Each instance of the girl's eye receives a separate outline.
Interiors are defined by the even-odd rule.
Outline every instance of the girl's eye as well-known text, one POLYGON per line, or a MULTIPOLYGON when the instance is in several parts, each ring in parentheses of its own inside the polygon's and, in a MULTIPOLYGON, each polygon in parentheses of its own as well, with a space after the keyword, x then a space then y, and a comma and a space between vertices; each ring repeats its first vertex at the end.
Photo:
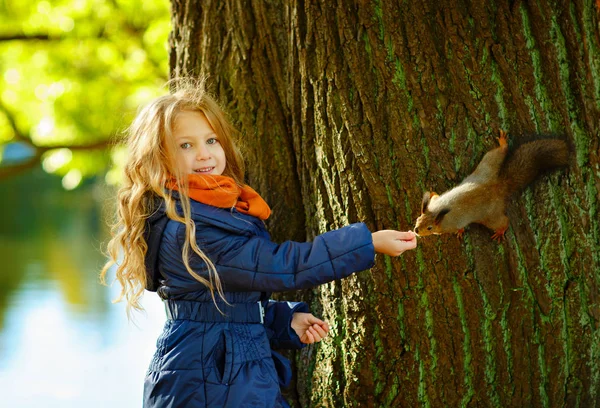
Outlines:
POLYGON ((191 144, 186 142, 184 143, 183 143, 179 146, 183 149, 189 149, 191 146, 191 144))
POLYGON ((209 144, 213 144, 218 143, 218 140, 215 138, 212 138, 208 139, 206 143, 209 144))

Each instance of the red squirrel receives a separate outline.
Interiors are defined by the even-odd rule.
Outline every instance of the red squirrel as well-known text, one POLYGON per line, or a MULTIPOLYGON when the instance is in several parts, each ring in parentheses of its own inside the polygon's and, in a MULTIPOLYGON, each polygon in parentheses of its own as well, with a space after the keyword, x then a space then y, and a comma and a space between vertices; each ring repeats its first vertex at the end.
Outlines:
POLYGON ((441 195, 431 192, 426 192, 423 197, 420 215, 416 221, 414 231, 421 237, 433 234, 456 233, 461 239, 465 227, 472 223, 479 223, 494 231, 491 239, 502 241, 509 224, 509 220, 505 212, 508 200, 512 195, 520 191, 533 181, 542 171, 567 165, 569 153, 568 145, 564 140, 552 139, 538 140, 522 145, 509 155, 509 151, 506 132, 500 130, 499 147, 486 153, 476 169, 457 186, 441 195))

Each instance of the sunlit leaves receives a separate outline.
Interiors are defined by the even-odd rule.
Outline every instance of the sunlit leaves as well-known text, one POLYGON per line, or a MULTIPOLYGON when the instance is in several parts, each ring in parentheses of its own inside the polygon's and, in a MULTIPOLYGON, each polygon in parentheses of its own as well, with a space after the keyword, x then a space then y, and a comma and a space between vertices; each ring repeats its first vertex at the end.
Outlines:
MULTIPOLYGON (((93 176, 105 170, 105 165, 109 157, 109 153, 103 150, 85 151, 74 151, 64 148, 62 149, 54 149, 45 154, 42 159, 42 166, 45 171, 56 174, 63 177, 63 185, 64 185, 64 177, 76 174, 82 176, 74 187, 78 185, 81 179, 93 176)), ((120 173, 118 170, 116 173, 120 173)))
POLYGON ((1 115, 0 116, 0 146, 4 143, 8 142, 12 137, 13 136, 13 132, 11 131, 10 126, 6 118, 1 115))
MULTIPOLYGON (((99 146, 120 136, 135 112, 138 105, 165 91, 162 86, 168 77, 167 40, 170 27, 169 0, 71 0, 31 1, 24 0, 16 2, 0 2, 1 35, 5 38, 15 35, 48 35, 48 40, 0 41, 0 102, 10 117, 0 112, 0 152, 6 143, 17 137, 10 123, 15 123, 19 133, 36 147, 46 149, 53 146, 99 146)), ((69 174, 69 185, 77 184, 74 180, 108 172, 113 164, 110 153, 103 149, 72 151, 70 160, 58 166, 43 164, 45 170, 64 177, 63 185, 69 174)), ((49 151, 42 156, 44 164, 53 157, 66 157, 63 149, 49 151)), ((0 170, 6 162, 0 157, 0 170)))
POLYGON ((62 168, 70 163, 72 159, 72 150, 65 148, 61 149, 57 149, 50 152, 44 157, 42 162, 44 170, 47 172, 52 173, 62 168))

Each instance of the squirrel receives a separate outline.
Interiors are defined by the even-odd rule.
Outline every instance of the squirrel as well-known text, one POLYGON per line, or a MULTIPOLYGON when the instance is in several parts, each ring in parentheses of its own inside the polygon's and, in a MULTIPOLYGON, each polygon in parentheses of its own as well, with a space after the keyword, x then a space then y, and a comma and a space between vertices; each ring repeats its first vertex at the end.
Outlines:
POLYGON ((509 154, 507 134, 501 130, 498 140, 500 146, 487 152, 475 170, 457 186, 441 195, 431 192, 426 192, 423 197, 421 208, 421 214, 416 221, 414 232, 420 237, 434 234, 455 233, 462 239, 465 227, 472 223, 479 223, 494 231, 492 239, 501 242, 509 225, 509 220, 505 212, 508 201, 512 195, 521 191, 544 171, 568 165, 569 149, 565 140, 553 139, 538 140, 524 144, 509 154))

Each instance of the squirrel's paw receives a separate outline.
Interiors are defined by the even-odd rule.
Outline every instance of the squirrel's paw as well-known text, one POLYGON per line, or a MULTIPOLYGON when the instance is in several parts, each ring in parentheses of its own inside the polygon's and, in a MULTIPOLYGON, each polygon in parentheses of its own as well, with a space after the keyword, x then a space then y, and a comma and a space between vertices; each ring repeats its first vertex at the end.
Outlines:
POLYGON ((463 228, 459 230, 456 233, 458 239, 461 240, 463 239, 463 235, 465 231, 465 229, 463 228))
POLYGON ((504 235, 508 227, 504 227, 497 230, 495 232, 492 236, 491 238, 499 243, 504 239, 504 235))
POLYGON ((508 140, 507 134, 504 130, 500 130, 500 135, 498 138, 498 140, 500 147, 504 147, 508 145, 507 139, 508 140))

